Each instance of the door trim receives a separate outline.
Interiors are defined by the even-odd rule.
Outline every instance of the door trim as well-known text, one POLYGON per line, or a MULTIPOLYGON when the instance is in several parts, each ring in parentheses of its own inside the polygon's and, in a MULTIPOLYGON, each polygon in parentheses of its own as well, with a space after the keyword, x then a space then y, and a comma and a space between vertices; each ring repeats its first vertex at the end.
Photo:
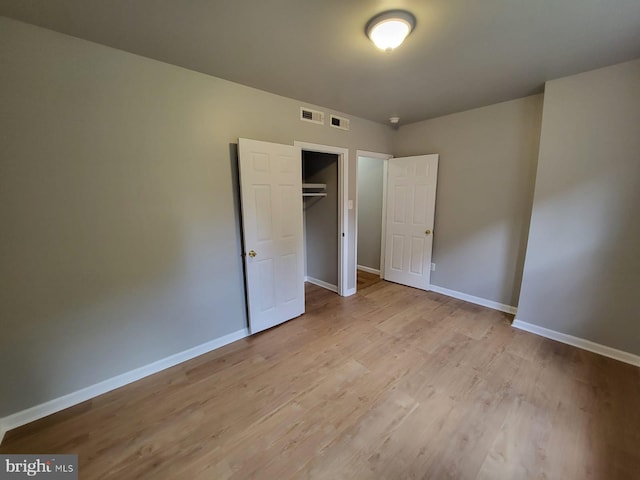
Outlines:
MULTIPOLYGON (((386 241, 386 212, 387 190, 387 182, 388 160, 394 157, 390 154, 358 150, 356 152, 356 191, 355 196, 356 200, 355 223, 355 256, 357 265, 358 219, 359 204, 357 206, 358 192, 358 161, 359 157, 376 158, 383 161, 382 209, 381 244, 380 273, 379 271, 380 278, 384 278, 385 255, 386 241)), ((357 276, 356 278, 356 289, 357 287, 357 276)))
MULTIPOLYGON (((339 229, 343 233, 343 237, 339 239, 338 258, 338 294, 342 296, 348 296, 355 293, 355 287, 352 289, 348 289, 348 276, 349 268, 347 259, 348 255, 349 236, 348 221, 348 149, 340 147, 316 144, 299 141, 294 141, 294 146, 299 147, 305 151, 335 154, 338 156, 338 205, 339 229)), ((354 273, 356 263, 354 260, 354 273)))

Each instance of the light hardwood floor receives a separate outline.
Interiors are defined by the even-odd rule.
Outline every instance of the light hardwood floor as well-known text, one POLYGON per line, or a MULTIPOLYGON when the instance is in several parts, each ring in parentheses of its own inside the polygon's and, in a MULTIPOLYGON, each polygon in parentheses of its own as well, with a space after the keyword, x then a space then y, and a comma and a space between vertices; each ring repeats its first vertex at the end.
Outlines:
POLYGON ((313 285, 307 286, 307 313, 302 317, 8 433, 0 449, 2 453, 79 453, 81 479, 286 479, 290 478, 345 479, 632 479, 640 477, 640 369, 511 328, 512 316, 439 295, 380 281, 373 277, 361 279, 363 287, 354 297, 343 298, 313 285))

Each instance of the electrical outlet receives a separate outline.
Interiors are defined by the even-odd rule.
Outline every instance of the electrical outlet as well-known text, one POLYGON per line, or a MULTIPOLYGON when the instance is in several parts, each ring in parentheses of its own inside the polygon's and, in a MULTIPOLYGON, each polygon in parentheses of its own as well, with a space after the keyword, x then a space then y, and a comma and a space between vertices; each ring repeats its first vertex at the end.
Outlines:
POLYGON ((430 266, 431 271, 435 271, 436 269, 436 265, 435 263, 431 263, 430 266))

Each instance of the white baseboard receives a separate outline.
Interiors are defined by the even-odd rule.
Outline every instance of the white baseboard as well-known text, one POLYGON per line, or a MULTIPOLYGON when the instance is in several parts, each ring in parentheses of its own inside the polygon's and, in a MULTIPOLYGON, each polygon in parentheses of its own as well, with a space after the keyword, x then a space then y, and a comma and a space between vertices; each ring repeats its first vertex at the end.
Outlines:
POLYGON ((348 297, 353 295, 356 294, 357 291, 356 288, 351 288, 353 289, 347 289, 344 294, 344 297, 348 297))
POLYGON ((437 286, 432 284, 430 287, 431 291, 465 301, 486 307, 511 314, 515 314, 517 311, 517 307, 512 306, 493 301, 470 295, 460 292, 437 286))
POLYGON ((232 333, 138 368, 103 381, 93 385, 13 414, 0 419, 0 444, 5 432, 34 421, 126 385, 221 347, 246 337, 250 334, 247 328, 232 333))
POLYGON ((305 281, 321 287, 336 293, 338 293, 338 288, 337 286, 312 277, 307 276, 306 278, 305 276, 305 281))
POLYGON ((556 331, 522 321, 516 318, 512 323, 512 327, 525 331, 570 345, 626 363, 640 367, 640 356, 600 344, 578 337, 556 331))
POLYGON ((365 266, 359 265, 357 265, 357 269, 362 271, 374 274, 380 275, 380 270, 365 266))

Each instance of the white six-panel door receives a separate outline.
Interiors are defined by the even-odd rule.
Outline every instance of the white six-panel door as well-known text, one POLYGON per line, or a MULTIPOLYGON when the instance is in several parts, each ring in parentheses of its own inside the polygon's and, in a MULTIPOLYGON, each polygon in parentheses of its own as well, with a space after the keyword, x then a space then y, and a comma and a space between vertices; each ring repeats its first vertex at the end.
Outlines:
POLYGON ((304 278, 302 224, 302 191, 301 148, 246 139, 239 139, 239 156, 244 252, 250 333, 255 333, 274 326, 304 313, 304 278))
POLYGON ((384 278, 390 281, 426 290, 430 288, 430 271, 432 249, 438 163, 438 154, 390 159, 388 164, 387 185, 387 203, 384 278))

